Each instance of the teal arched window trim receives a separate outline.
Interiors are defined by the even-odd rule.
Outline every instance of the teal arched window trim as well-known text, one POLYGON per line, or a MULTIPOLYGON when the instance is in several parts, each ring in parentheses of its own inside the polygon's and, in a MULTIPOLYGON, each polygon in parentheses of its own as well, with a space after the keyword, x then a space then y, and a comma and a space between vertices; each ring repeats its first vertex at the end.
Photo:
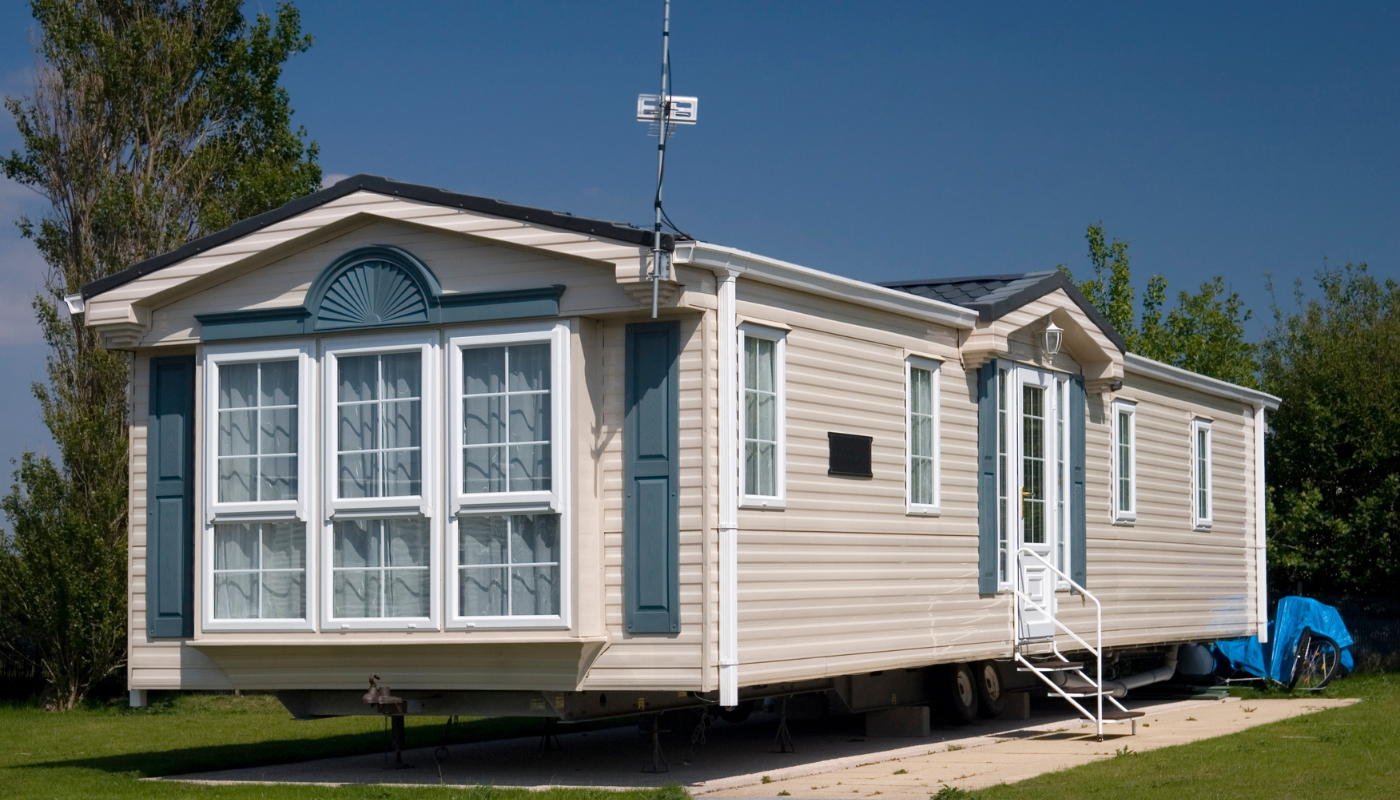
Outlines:
POLYGON ((564 285, 525 289, 474 293, 444 293, 434 273, 410 252, 387 244, 358 248, 336 258, 313 281, 302 306, 195 315, 201 326, 201 339, 207 342, 510 319, 557 316, 564 285))

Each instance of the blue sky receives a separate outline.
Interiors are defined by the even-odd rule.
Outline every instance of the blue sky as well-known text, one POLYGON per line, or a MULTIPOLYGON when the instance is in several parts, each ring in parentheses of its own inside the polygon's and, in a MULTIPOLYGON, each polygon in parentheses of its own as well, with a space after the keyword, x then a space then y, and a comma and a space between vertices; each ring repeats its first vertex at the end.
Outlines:
MULTIPOLYGON (((1086 266, 1085 226, 1102 219, 1110 236, 1129 240, 1139 284, 1156 271, 1184 289, 1221 274, 1257 314, 1250 334, 1257 338, 1268 315, 1265 272, 1284 288, 1331 262, 1367 261, 1378 275, 1400 277, 1400 5, 1382 3, 977 4, 870 2, 731 2, 674 0, 672 29, 675 93, 700 96, 700 124, 676 137, 668 164, 667 209, 674 221, 696 237, 871 281, 1086 266)), ((656 145, 633 116, 636 93, 656 91, 661 2, 299 2, 315 47, 289 64, 285 76, 299 123, 319 142, 327 176, 367 172, 596 217, 648 224, 656 145)), ((27 385, 43 376, 43 350, 26 303, 42 279, 42 262, 8 225, 0 228, 0 368, 10 379, 0 389, 0 459, 50 444, 27 385)), ((0 92, 26 94, 34 78, 25 5, 11 2, 0 13, 0 92)), ((0 183, 0 218, 43 210, 23 189, 0 183)), ((0 148, 15 146, 13 126, 0 120, 0 148)), ((275 4, 249 2, 250 13, 275 4)))

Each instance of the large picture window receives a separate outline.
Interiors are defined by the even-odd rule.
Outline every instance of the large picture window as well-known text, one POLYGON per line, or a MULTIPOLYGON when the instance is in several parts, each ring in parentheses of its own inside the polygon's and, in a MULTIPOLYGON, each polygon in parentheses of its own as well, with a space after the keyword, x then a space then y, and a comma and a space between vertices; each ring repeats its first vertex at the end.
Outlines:
POLYGON ((450 627, 565 627, 567 616, 567 469, 568 327, 557 322, 454 332, 449 338, 452 472, 449 482, 453 493, 450 524, 455 542, 454 577, 449 583, 450 627))
POLYGON ((912 514, 938 514, 940 506, 940 476, 939 385, 940 365, 936 361, 911 357, 906 363, 907 445, 907 511, 912 514))
POLYGON ((206 513, 203 552, 204 627, 213 630, 310 629, 306 487, 310 478, 312 436, 307 423, 312 365, 309 348, 282 346, 206 347, 204 354, 204 440, 206 513))
POLYGON ((782 331, 746 324, 740 326, 742 341, 742 394, 740 406, 742 441, 741 468, 744 506, 758 508, 782 508, 785 502, 785 335, 782 331))
POLYGON ((326 342, 324 361, 326 547, 323 570, 328 577, 324 589, 328 626, 341 628, 412 628, 436 625, 440 580, 435 576, 440 537, 436 527, 434 483, 438 472, 434 467, 441 451, 436 445, 437 392, 440 354, 436 334, 335 339, 326 342))

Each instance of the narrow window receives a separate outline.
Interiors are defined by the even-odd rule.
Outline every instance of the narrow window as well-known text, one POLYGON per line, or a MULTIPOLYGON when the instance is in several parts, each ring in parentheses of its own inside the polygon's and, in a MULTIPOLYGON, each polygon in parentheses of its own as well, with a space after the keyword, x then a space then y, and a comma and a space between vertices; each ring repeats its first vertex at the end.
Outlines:
POLYGON ((772 508, 782 506, 785 480, 783 355, 784 339, 780 333, 743 326, 743 378, 741 411, 743 436, 742 464, 744 505, 772 508))
POLYGON ((1055 538, 1056 548, 1055 564, 1062 571, 1068 573, 1069 569, 1067 556, 1070 525, 1068 512, 1069 462, 1069 446, 1067 425, 1069 381, 1063 378, 1057 378, 1054 384, 1056 403, 1056 428, 1055 447, 1057 455, 1056 477, 1056 517, 1058 521, 1055 538))
POLYGON ((1211 423, 1203 419, 1194 419, 1192 423, 1192 496, 1194 527, 1199 530, 1209 530, 1213 522, 1212 507, 1212 478, 1211 423))
POLYGON ((309 348, 280 344, 274 347, 206 346, 205 351, 205 499, 207 514, 203 542, 203 628, 214 630, 308 629, 308 540, 305 520, 310 438, 307 428, 309 348))
POLYGON ((1135 404, 1127 401, 1118 400, 1113 402, 1113 429, 1114 445, 1113 456, 1114 474, 1113 497, 1113 520, 1118 523, 1133 523, 1136 518, 1136 457, 1135 404))
POLYGON ((917 514, 937 514, 940 506, 939 473, 939 365, 933 361, 911 358, 907 367, 907 399, 908 417, 907 512, 917 514))
POLYGON ((466 494, 539 491, 551 489, 551 425, 550 346, 547 342, 509 346, 463 348, 462 393, 463 415, 462 492, 466 494))
POLYGON ((340 498, 376 498, 420 495, 422 490, 422 354, 417 352, 341 357, 338 362, 339 379, 337 387, 337 438, 338 488, 340 498))

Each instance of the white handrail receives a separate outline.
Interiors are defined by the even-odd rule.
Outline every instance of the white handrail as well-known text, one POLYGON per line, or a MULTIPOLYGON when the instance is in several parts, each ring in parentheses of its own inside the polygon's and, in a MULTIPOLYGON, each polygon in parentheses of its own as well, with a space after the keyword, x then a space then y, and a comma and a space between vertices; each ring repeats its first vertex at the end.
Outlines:
MULTIPOLYGON (((1097 738, 1102 742, 1103 730, 1103 688, 1102 649, 1102 607, 1100 601, 1090 592, 1031 548, 1023 547, 1016 552, 1018 570, 1017 579, 1018 584, 1023 577, 1020 561, 1022 555, 1030 555, 1052 572, 1064 580, 1074 589, 1094 603, 1096 607, 1096 637, 1097 647, 1091 647, 1080 637, 1061 623, 1054 614, 1049 612, 1013 585, 1013 592, 1018 597, 1022 597, 1035 608, 1048 616, 1055 625, 1063 629, 1072 637, 1088 649, 1096 658, 1096 710, 1097 738)), ((1020 604, 1016 602, 1013 612, 1013 621, 1016 625, 1015 632, 1020 633, 1020 604)))

